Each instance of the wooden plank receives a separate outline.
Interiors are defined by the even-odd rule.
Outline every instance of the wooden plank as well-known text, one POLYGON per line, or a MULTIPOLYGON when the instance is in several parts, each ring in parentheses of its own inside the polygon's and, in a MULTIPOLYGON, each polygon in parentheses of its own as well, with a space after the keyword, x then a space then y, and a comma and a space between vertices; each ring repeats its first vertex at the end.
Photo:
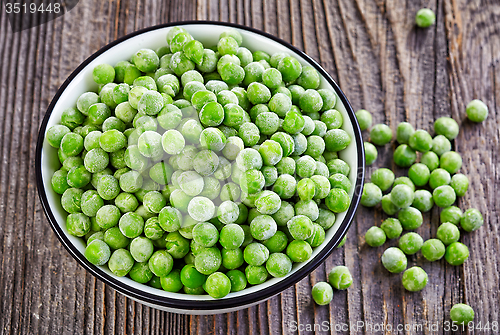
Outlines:
MULTIPOLYGON (((0 13, 0 160, 0 253, 0 333, 171 334, 182 332, 191 334, 289 334, 293 322, 317 324, 327 320, 331 328, 317 334, 338 333, 333 326, 359 321, 375 324, 438 324, 442 334, 452 305, 459 302, 471 303, 481 324, 499 320, 500 255, 499 212, 500 159, 498 150, 500 122, 497 111, 499 98, 500 6, 494 1, 439 0, 406 2, 371 0, 273 0, 251 1, 247 0, 151 1, 83 1, 66 15, 39 27, 13 34, 5 13, 0 13), (34 175, 34 156, 39 123, 48 104, 60 85, 79 63, 104 45, 130 32, 155 24, 191 19, 208 19, 242 23, 270 32, 304 50, 323 65, 341 85, 355 109, 366 108, 372 112, 376 123, 385 122, 394 130, 399 122, 407 120, 417 127, 432 130, 432 122, 439 116, 450 115, 461 123, 461 131, 454 144, 464 158, 463 172, 471 179, 470 191, 457 202, 462 209, 477 207, 485 215, 485 225, 477 232, 465 234, 461 240, 470 247, 471 257, 463 267, 450 267, 444 260, 430 264, 419 257, 410 257, 410 263, 423 266, 429 275, 429 285, 424 291, 410 295, 401 287, 401 275, 388 275, 378 261, 383 250, 397 241, 391 241, 379 249, 367 248, 362 237, 371 225, 380 223, 386 216, 379 210, 360 209, 344 248, 337 250, 311 275, 271 300, 243 311, 215 316, 184 316, 151 309, 126 298, 85 272, 68 254, 51 231, 36 195, 34 175), (330 267, 346 264, 355 276, 353 285, 348 291, 336 292, 330 306, 316 306, 310 299, 310 289, 316 282, 325 280, 330 267), (465 106, 473 98, 480 98, 490 106, 489 120, 479 125, 468 122, 465 117, 465 106), (425 5, 437 13, 436 25, 426 30, 414 28, 414 13, 425 5)), ((424 215, 425 223, 418 231, 425 239, 433 237, 439 224, 439 209, 424 215)), ((368 171, 368 176, 374 167, 391 166, 392 146, 379 149, 379 160, 368 171)), ((350 329, 351 334, 371 333, 364 330, 350 329)), ((398 168, 398 176, 407 172, 398 168)), ((294 333, 312 334, 306 330, 294 333)))

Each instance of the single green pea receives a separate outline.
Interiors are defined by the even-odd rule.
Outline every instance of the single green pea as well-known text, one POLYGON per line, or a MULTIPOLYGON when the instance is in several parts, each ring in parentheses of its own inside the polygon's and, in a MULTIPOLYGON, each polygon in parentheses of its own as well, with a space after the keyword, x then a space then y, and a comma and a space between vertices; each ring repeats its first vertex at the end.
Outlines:
POLYGON ((439 207, 443 208, 451 206, 455 201, 456 200, 456 196, 455 192, 451 186, 447 185, 443 185, 438 187, 434 189, 433 194, 433 199, 436 205, 439 207))
POLYGON ((446 137, 450 141, 457 137, 457 136, 459 132, 459 126, 457 122, 453 119, 449 117, 439 117, 434 123, 434 130, 437 135, 442 135, 446 137))
POLYGON ((370 138, 372 143, 379 146, 383 146, 390 142, 392 138, 392 130, 387 125, 383 124, 378 124, 374 126, 373 127, 370 132, 370 138))
POLYGON ((391 247, 386 249, 382 255, 381 261, 383 265, 389 272, 394 273, 399 273, 404 271, 407 267, 407 258, 405 254, 402 250, 396 247, 391 247))
POLYGON ((386 240, 386 235, 384 230, 378 227, 374 226, 372 226, 365 234, 365 241, 368 245, 372 247, 376 247, 380 246, 384 244, 386 240))
POLYGON ((406 254, 408 255, 412 255, 419 251, 421 248, 423 244, 423 239, 419 234, 412 232, 408 233, 407 233, 400 238, 398 244, 399 248, 406 254))
POLYGON ((445 136, 441 135, 437 135, 433 140, 432 145, 432 151, 436 153, 439 157, 445 153, 450 151, 451 149, 451 143, 445 136))
POLYGON ((361 132, 370 128, 372 124, 372 117, 371 113, 366 110, 362 109, 356 112, 356 117, 358 121, 360 128, 361 132))
POLYGON ((146 262, 142 263, 140 263, 136 262, 131 269, 128 274, 131 279, 139 283, 144 284, 145 284, 151 281, 153 277, 153 274, 149 268, 148 264, 146 262))
POLYGON ((351 286, 353 282, 353 279, 351 274, 349 270, 346 266, 337 266, 333 268, 332 268, 328 275, 328 281, 332 286, 338 290, 344 290, 351 286))
POLYGON ((92 73, 94 81, 98 84, 102 85, 113 82, 115 78, 115 71, 113 67, 111 65, 107 64, 100 64, 96 66, 95 66, 92 73))
POLYGON ((469 185, 469 181, 468 177, 463 174, 456 174, 451 178, 450 185, 454 190, 457 196, 462 197, 460 196, 464 196, 468 189, 469 185))
POLYGON ((340 213, 345 211, 349 208, 351 200, 347 192, 342 189, 337 188, 333 188, 328 195, 325 200, 326 205, 332 212, 336 213, 340 213))
POLYGON ((431 9, 427 8, 421 8, 417 13, 415 19, 417 26, 421 28, 425 28, 429 27, 435 23, 436 18, 434 13, 431 9))
POLYGON ((382 199, 382 192, 380 188, 376 185, 372 183, 366 183, 363 188, 363 192, 361 198, 361 204, 366 207, 373 207, 377 205, 382 199))
POLYGON ((409 146, 405 144, 402 144, 397 147, 395 151, 394 150, 393 159, 395 164, 401 167, 409 167, 413 164, 415 163, 417 156, 416 157, 416 152, 409 146))
POLYGON ((389 218, 385 220, 382 223, 380 228, 385 232, 386 237, 390 239, 394 239, 399 238, 403 230, 401 223, 398 219, 394 218, 389 218))
POLYGON ((409 145, 413 150, 422 152, 426 152, 432 149, 432 142, 433 144, 432 138, 428 132, 424 130, 420 129, 418 129, 410 136, 409 141, 409 145))
POLYGON ((414 230, 421 226, 423 222, 423 217, 420 211, 417 209, 413 207, 402 208, 398 213, 398 218, 402 225, 405 230, 414 230))
POLYGON ((367 142, 364 142, 365 157, 365 161, 366 165, 372 165, 376 160, 378 156, 378 152, 376 147, 371 143, 367 142))
POLYGON ((473 122, 482 122, 487 119, 488 113, 488 108, 486 104, 480 100, 476 99, 474 100, 473 100, 467 105, 466 110, 467 117, 473 122))
POLYGON ((385 191, 392 187, 395 177, 394 173, 390 170, 386 168, 381 168, 372 172, 371 178, 371 182, 376 185, 383 191, 385 191))
POLYGON ((456 266, 461 265, 468 259, 469 255, 469 250, 467 246, 459 242, 453 242, 446 248, 445 257, 446 261, 451 265, 452 265, 456 266))
POLYGON ((399 184, 394 186, 391 192, 391 199, 396 206, 400 208, 405 208, 409 207, 412 203, 414 199, 414 192, 410 186, 403 184, 399 184))
POLYGON ((439 166, 439 159, 438 155, 434 152, 433 151, 429 151, 421 155, 421 157, 420 162, 428 167, 430 172, 431 172, 438 168, 439 166))
POLYGON ((313 287, 311 293, 314 301, 319 305, 328 305, 331 301, 333 298, 333 290, 331 286, 331 285, 326 282, 317 282, 313 287))
POLYGON ((460 237, 460 232, 457 226, 452 223, 448 222, 445 222, 440 225, 437 230, 436 235, 438 239, 442 241, 445 245, 449 245, 454 242, 458 241, 460 237))
POLYGON ((462 159, 460 154, 454 151, 449 151, 445 153, 440 157, 440 168, 442 168, 449 172, 450 174, 454 174, 455 173, 461 168, 462 164, 462 159))
POLYGON ((425 190, 417 190, 414 194, 414 199, 412 203, 412 206, 422 212, 427 212, 431 210, 434 205, 434 200, 432 195, 429 191, 425 190))
POLYGON ((108 266, 112 273, 117 276, 120 277, 127 275, 132 268, 134 264, 134 260, 131 255, 129 251, 125 249, 118 249, 113 252, 110 257, 108 262, 108 266))
POLYGON ((455 225, 459 225, 463 214, 460 208, 459 208, 455 206, 450 206, 446 208, 443 208, 440 214, 440 219, 441 223, 448 222, 452 223, 455 225))
POLYGON ((396 133, 396 139, 399 144, 409 144, 409 140, 412 135, 413 135, 415 131, 413 127, 410 123, 406 122, 403 122, 398 125, 396 133))
POLYGON ((450 313, 450 318, 452 322, 460 325, 468 325, 472 322, 474 321, 474 310, 469 305, 463 304, 456 304, 451 308, 450 313))
POLYGON ((381 205, 383 211, 388 215, 394 215, 401 209, 393 203, 392 198, 390 193, 382 196, 381 205))
POLYGON ((426 272, 420 267, 415 266, 403 272, 402 282, 405 289, 411 292, 421 291, 427 284, 428 280, 428 276, 426 272))
POLYGON ((422 186, 426 185, 430 177, 430 171, 427 165, 420 163, 416 163, 411 166, 408 172, 409 177, 416 186, 422 186))
POLYGON ((480 211, 476 209, 472 208, 465 211, 460 219, 460 224, 463 229, 468 232, 474 231, 478 229, 484 224, 484 220, 482 215, 480 211))
POLYGON ((438 239, 430 239, 426 241, 422 245, 421 249, 422 255, 428 260, 432 262, 441 259, 445 254, 445 248, 446 248, 442 241, 438 239))
POLYGON ((451 180, 451 176, 449 172, 441 168, 437 168, 431 172, 429 180, 429 185, 432 189, 436 189, 437 187, 450 184, 451 180))

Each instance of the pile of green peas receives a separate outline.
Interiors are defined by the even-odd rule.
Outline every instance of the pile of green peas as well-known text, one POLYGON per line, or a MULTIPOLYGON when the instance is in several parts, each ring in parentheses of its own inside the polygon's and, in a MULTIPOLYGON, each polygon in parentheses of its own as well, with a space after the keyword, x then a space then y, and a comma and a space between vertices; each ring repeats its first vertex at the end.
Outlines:
MULTIPOLYGON (((372 247, 382 246, 388 239, 398 239, 398 246, 386 249, 381 258, 382 264, 389 272, 396 273, 404 272, 402 279, 403 286, 409 291, 420 291, 427 285, 428 277, 421 267, 413 267, 407 270, 408 262, 407 256, 416 254, 420 251, 423 257, 430 262, 437 261, 443 258, 451 265, 461 265, 468 259, 469 253, 467 246, 460 242, 460 228, 467 233, 479 229, 484 223, 482 215, 477 209, 471 208, 463 213, 461 209, 454 205, 457 198, 464 196, 469 186, 469 179, 463 174, 459 173, 462 163, 461 155, 452 150, 452 142, 459 133, 458 123, 450 117, 441 117, 434 122, 434 137, 422 129, 415 130, 411 124, 403 122, 397 126, 396 135, 397 146, 393 158, 395 164, 402 168, 408 168, 407 175, 396 178, 395 172, 387 168, 378 168, 371 173, 371 182, 365 184, 360 203, 366 207, 376 207, 380 202, 382 210, 390 217, 383 221, 380 227, 374 226, 368 229, 365 235, 365 242, 372 247), (423 213, 430 211, 435 206, 441 208, 440 220, 441 224, 437 229, 436 237, 425 241, 416 231, 423 223, 423 213)), ((393 132, 388 126, 380 124, 371 127, 372 118, 371 114, 365 110, 361 110, 356 113, 360 125, 363 130, 371 128, 370 135, 372 143, 365 143, 367 165, 371 165, 377 157, 377 147, 390 143, 393 138, 393 132)), ((482 105, 475 101, 467 107, 467 115, 473 107, 482 111, 482 105)))
POLYGON ((324 243, 326 231, 335 223, 337 215, 350 207, 350 166, 337 155, 350 144, 350 136, 342 129, 343 117, 335 108, 337 97, 333 91, 319 88, 322 78, 312 66, 304 66, 293 56, 280 52, 270 55, 262 51, 253 52, 242 46, 243 38, 238 31, 231 29, 221 34, 217 45, 206 47, 181 27, 174 27, 166 34, 167 45, 156 50, 140 49, 127 61, 121 61, 114 65, 100 64, 93 69, 93 79, 99 86, 98 92, 86 92, 79 97, 75 107, 64 110, 59 124, 48 129, 46 139, 57 151, 62 167, 52 175, 52 189, 61 196, 61 205, 68 214, 66 222, 67 233, 86 240, 85 256, 91 264, 106 266, 117 276, 128 276, 134 281, 167 291, 209 295, 217 299, 274 277, 284 277, 291 272, 293 263, 308 261, 314 249, 324 243))

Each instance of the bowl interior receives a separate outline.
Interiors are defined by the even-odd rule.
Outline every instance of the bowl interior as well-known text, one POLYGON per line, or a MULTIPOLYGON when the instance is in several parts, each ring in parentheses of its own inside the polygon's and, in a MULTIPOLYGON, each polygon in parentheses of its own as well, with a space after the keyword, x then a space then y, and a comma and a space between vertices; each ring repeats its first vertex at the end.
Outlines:
MULTIPOLYGON (((155 49, 166 44, 165 39, 167 33, 171 27, 165 27, 147 31, 128 38, 113 46, 99 55, 79 71, 69 83, 57 100, 43 132, 60 121, 61 115, 64 109, 75 106, 77 98, 86 91, 96 91, 97 87, 92 78, 92 70, 97 64, 106 63, 113 65, 122 60, 129 60, 134 52, 141 48, 155 49)), ((66 214, 60 204, 60 196, 51 189, 51 176, 60 166, 56 150, 49 145, 45 139, 41 153, 41 176, 49 207, 56 221, 51 223, 57 225, 65 233, 62 237, 75 246, 79 253, 73 254, 88 266, 95 267, 86 261, 84 255, 85 245, 82 239, 67 234, 65 224, 66 214)), ((347 105, 337 96, 337 103, 335 108, 342 114, 344 121, 342 128, 350 135, 352 140, 349 146, 340 153, 340 157, 351 166, 349 178, 352 184, 350 193, 351 199, 359 182, 358 171, 362 171, 363 166, 359 152, 363 150, 356 139, 357 123, 347 111, 351 107, 347 105)), ((255 32, 243 29, 238 29, 243 37, 243 45, 252 51, 262 50, 271 54, 277 52, 286 52, 294 56, 304 65, 310 65, 309 61, 285 45, 277 42, 270 38, 255 32)), ((137 283, 126 277, 119 278, 113 275, 107 266, 101 266, 100 271, 117 280, 127 287, 146 292, 153 295, 182 300, 215 300, 208 296, 198 296, 167 292, 137 283)), ((206 46, 216 45, 220 33, 230 28, 224 25, 203 23, 205 24, 181 24, 194 38, 201 41, 206 46)), ((336 237, 335 245, 347 228, 347 223, 342 224, 347 212, 337 215, 335 225, 327 231, 325 242, 314 250, 313 254, 309 261, 294 265, 292 272, 286 278, 299 271, 309 263, 314 261, 317 255, 326 247, 333 248, 332 239, 336 237)), ((263 284, 251 287, 239 292, 231 293, 221 300, 242 297, 280 283, 285 278, 272 278, 263 284)), ((327 88, 335 91, 334 87, 322 75, 321 88, 327 88)), ((351 207, 357 205, 352 202, 351 207)))

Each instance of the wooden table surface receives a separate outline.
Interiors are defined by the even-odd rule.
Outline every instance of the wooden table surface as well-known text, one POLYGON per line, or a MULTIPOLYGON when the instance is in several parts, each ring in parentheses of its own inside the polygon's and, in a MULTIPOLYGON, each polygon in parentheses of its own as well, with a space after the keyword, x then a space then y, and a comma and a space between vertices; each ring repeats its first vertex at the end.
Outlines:
MULTIPOLYGON (((331 330, 320 329, 316 333, 384 334, 368 327, 406 327, 406 331, 386 331, 391 334, 445 334, 450 307, 459 302, 469 303, 476 310, 476 321, 490 325, 490 330, 475 331, 474 334, 496 334, 491 323, 500 321, 500 243, 499 239, 500 191, 499 118, 497 103, 500 98, 500 3, 496 0, 471 1, 463 0, 337 0, 219 0, 134 1, 130 0, 82 0, 71 12, 44 25, 13 34, 4 12, 0 16, 0 279, 0 334, 223 334, 293 334, 295 323, 302 324, 299 334, 311 334, 306 325, 327 321, 331 330), (364 244, 364 231, 386 218, 381 211, 361 208, 349 232, 346 247, 336 250, 315 272, 281 294, 260 305, 234 313, 211 316, 189 316, 172 314, 149 308, 124 297, 91 276, 71 258, 50 228, 36 193, 34 160, 38 129, 48 104, 67 76, 85 59, 98 49, 121 36, 147 26, 168 22, 195 19, 235 22, 266 31, 293 44, 314 58, 337 80, 355 109, 365 108, 373 113, 375 123, 387 123, 394 130, 399 122, 408 121, 416 127, 432 131, 433 120, 441 116, 451 116, 462 125, 454 146, 465 158, 462 170, 471 180, 470 191, 457 202, 462 209, 476 207, 484 214, 485 224, 480 230, 463 236, 462 240, 472 252, 464 266, 452 267, 441 261, 429 263, 416 256, 408 258, 410 263, 420 265, 429 273, 429 283, 422 292, 408 293, 401 286, 401 275, 390 275, 382 267, 379 260, 384 248, 371 249, 364 244), (325 270, 340 264, 348 265, 355 282, 347 291, 336 291, 330 306, 315 306, 310 295, 312 284, 325 279, 325 270), (487 122, 475 125, 465 120, 465 105, 474 98, 480 98, 490 107, 487 122), (427 30, 415 29, 413 16, 420 7, 428 7, 436 11, 436 24, 427 30)), ((435 208, 424 216, 424 225, 417 230, 425 239, 435 236, 440 211, 435 208)), ((375 167, 390 166, 393 147, 388 146, 380 151, 375 167)))

